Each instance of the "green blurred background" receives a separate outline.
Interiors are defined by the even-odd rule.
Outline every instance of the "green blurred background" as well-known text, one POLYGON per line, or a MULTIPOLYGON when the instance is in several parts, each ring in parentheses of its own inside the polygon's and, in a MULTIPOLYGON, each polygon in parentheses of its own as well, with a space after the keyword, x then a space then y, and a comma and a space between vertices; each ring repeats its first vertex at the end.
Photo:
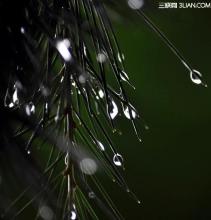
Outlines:
POLYGON ((145 12, 166 34, 193 66, 202 73, 208 85, 208 89, 193 84, 186 69, 157 36, 147 26, 140 17, 136 17, 129 22, 124 20, 118 20, 115 27, 121 47, 125 55, 126 68, 131 80, 137 89, 130 92, 130 96, 143 117, 149 126, 151 130, 141 132, 143 143, 139 143, 134 134, 132 128, 128 128, 128 121, 123 119, 119 122, 123 132, 122 137, 116 139, 118 150, 124 155, 126 166, 126 176, 128 183, 141 200, 141 206, 138 205, 117 187, 110 184, 107 187, 120 210, 127 219, 162 220, 187 219, 211 219, 211 136, 210 132, 211 112, 210 94, 211 78, 210 74, 211 66, 211 9, 170 9, 162 10, 158 9, 158 2, 154 1, 144 7, 145 12))

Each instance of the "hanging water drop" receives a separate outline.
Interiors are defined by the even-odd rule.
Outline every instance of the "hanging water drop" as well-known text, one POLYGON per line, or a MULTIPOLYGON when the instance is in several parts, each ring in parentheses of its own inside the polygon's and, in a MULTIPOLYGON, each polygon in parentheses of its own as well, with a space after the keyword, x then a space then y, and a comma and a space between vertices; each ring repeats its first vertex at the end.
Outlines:
POLYGON ((122 166, 123 164, 123 159, 122 155, 121 155, 118 153, 114 155, 113 158, 113 163, 117 166, 122 166))
POLYGON ((190 71, 190 75, 191 81, 195 84, 200 85, 204 85, 206 87, 208 86, 202 82, 202 75, 199 71, 195 70, 191 70, 193 71, 190 71))
POLYGON ((117 105, 114 101, 113 99, 110 103, 109 101, 108 107, 108 111, 111 118, 111 119, 115 119, 118 113, 118 109, 117 105))
POLYGON ((131 119, 131 115, 134 120, 137 116, 137 113, 131 108, 129 109, 128 105, 123 111, 124 111, 124 114, 126 118, 131 119))
POLYGON ((76 220, 77 219, 77 215, 75 210, 72 210, 70 213, 70 220, 76 220))

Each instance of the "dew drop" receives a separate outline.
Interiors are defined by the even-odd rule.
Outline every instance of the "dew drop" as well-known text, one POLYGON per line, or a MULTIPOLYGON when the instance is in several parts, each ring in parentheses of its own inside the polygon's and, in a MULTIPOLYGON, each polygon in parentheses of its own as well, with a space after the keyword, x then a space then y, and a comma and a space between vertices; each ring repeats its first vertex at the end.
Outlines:
POLYGON ((137 10, 143 7, 144 3, 144 0, 128 0, 128 5, 131 9, 136 10, 137 10))
POLYGON ((16 87, 15 90, 13 94, 12 99, 14 105, 18 105, 19 103, 18 94, 18 90, 16 87))
POLYGON ((88 197, 91 199, 94 199, 95 197, 95 193, 92 191, 88 193, 88 197))
POLYGON ((101 52, 99 53, 98 53, 96 58, 99 63, 103 63, 107 60, 107 56, 106 56, 105 52, 101 52))
POLYGON ((124 109, 124 114, 126 118, 131 119, 131 115, 134 120, 137 116, 137 113, 131 108, 130 110, 128 106, 124 109))
POLYGON ((70 213, 70 220, 76 220, 77 219, 77 215, 75 210, 72 210, 70 213))
POLYGON ((32 116, 30 115, 35 113, 35 105, 31 102, 25 106, 25 110, 27 115, 30 116, 32 116))
POLYGON ((93 175, 97 170, 97 165, 95 161, 93 159, 89 158, 85 158, 81 160, 80 163, 80 168, 83 173, 89 175, 93 175))
POLYGON ((102 89, 101 88, 98 92, 99 97, 102 98, 104 97, 104 93, 102 89))
POLYGON ((30 149, 29 151, 28 149, 27 154, 30 155, 31 153, 30 149))
POLYGON ((97 141, 99 149, 102 151, 105 151, 105 148, 103 144, 99 141, 97 141))
POLYGON ((56 46, 57 49, 65 61, 67 61, 67 62, 71 60, 72 58, 72 56, 68 48, 70 47, 70 41, 67 39, 63 39, 65 40, 61 40, 57 41, 56 46))
POLYGON ((123 162, 123 158, 122 155, 121 155, 118 153, 114 155, 113 158, 113 163, 117 166, 122 166, 123 162))
POLYGON ((124 54, 122 54, 118 53, 117 55, 119 62, 122 62, 125 58, 124 54))
POLYGON ((118 108, 116 103, 112 100, 109 104, 108 107, 108 111, 111 118, 111 119, 115 119, 118 114, 118 108))
POLYGON ((121 79, 124 81, 129 81, 129 77, 125 71, 121 71, 120 74, 121 79))
POLYGON ((52 209, 50 207, 43 205, 45 206, 40 207, 39 212, 40 217, 41 217, 45 220, 52 220, 53 218, 53 214, 54 216, 52 209))
POLYGON ((191 70, 193 71, 190 71, 190 75, 191 81, 195 84, 200 85, 204 85, 206 87, 208 86, 202 82, 202 75, 199 71, 195 70, 191 70))
POLYGON ((86 83, 87 79, 87 75, 83 74, 82 74, 78 77, 79 83, 84 84, 86 83))
POLYGON ((21 26, 20 31, 22 34, 25 34, 25 30, 23 26, 22 28, 21 26))

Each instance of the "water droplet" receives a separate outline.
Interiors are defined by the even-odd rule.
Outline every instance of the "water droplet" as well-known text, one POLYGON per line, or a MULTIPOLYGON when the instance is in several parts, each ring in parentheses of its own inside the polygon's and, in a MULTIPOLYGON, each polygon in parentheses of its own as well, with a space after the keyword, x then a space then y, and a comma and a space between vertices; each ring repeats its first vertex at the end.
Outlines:
POLYGON ((208 86, 202 82, 202 75, 199 71, 195 70, 192 70, 190 73, 190 77, 193 83, 197 84, 198 85, 204 85, 206 87, 208 86))
POLYGON ((77 219, 77 215, 75 210, 72 210, 70 213, 70 219, 72 220, 76 220, 77 219))
POLYGON ((57 41, 56 46, 57 49, 65 61, 71 61, 72 57, 72 56, 68 48, 70 47, 70 41, 68 39, 64 39, 64 40, 57 41))
POLYGON ((131 108, 129 109, 128 105, 124 110, 124 116, 125 114, 126 118, 131 119, 131 115, 134 120, 137 116, 137 113, 131 108))
POLYGON ((119 62, 122 62, 125 58, 124 54, 122 54, 118 53, 117 55, 119 62))
POLYGON ((122 166, 123 164, 123 159, 122 155, 121 155, 118 153, 114 155, 113 158, 113 163, 117 166, 122 166))
POLYGON ((121 79, 124 81, 129 81, 129 77, 125 71, 121 71, 120 74, 121 79))
POLYGON ((105 151, 105 148, 103 144, 99 141, 97 141, 99 149, 102 151, 105 151))
POLYGON ((144 3, 144 0, 128 0, 128 6, 132 9, 137 10, 143 7, 144 3))
POLYGON ((45 205, 43 206, 41 206, 39 210, 39 213, 40 217, 41 217, 45 220, 52 220, 54 215, 52 209, 49 207, 45 205))
POLYGON ((104 93, 102 89, 101 88, 98 92, 99 97, 102 98, 104 97, 104 93))
POLYGON ((18 90, 16 87, 12 97, 12 102, 13 100, 14 105, 18 105, 19 103, 18 94, 18 90))
POLYGON ((103 63, 107 60, 107 56, 106 56, 105 52, 101 51, 103 52, 98 53, 96 58, 99 63, 103 63))
POLYGON ((32 153, 31 152, 29 149, 27 152, 28 155, 32 153))
POLYGON ((88 193, 88 195, 90 199, 94 199, 95 197, 95 193, 92 191, 88 193))
POLYGON ((27 115, 30 116, 32 116, 30 115, 35 113, 35 105, 31 102, 25 106, 25 110, 27 115))
POLYGON ((79 83, 84 84, 86 83, 87 79, 87 75, 86 74, 82 74, 78 77, 79 83))
POLYGON ((44 97, 48 97, 50 95, 50 91, 48 87, 47 89, 47 87, 42 85, 40 89, 42 94, 44 97))
POLYGON ((118 113, 118 108, 116 103, 112 100, 108 105, 108 111, 110 115, 111 119, 115 119, 118 113))
POLYGON ((21 26, 20 31, 22 34, 25 34, 25 30, 23 26, 22 28, 21 26))
POLYGON ((80 163, 80 168, 83 173, 89 175, 93 175, 97 170, 97 165, 95 161, 93 159, 89 158, 85 158, 81 160, 80 163))

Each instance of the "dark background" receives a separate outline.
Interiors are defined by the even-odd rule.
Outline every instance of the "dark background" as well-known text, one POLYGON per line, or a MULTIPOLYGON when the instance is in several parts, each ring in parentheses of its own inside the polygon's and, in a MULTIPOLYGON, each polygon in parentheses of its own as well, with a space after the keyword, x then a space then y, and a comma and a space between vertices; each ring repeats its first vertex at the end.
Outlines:
POLYGON ((211 112, 210 96, 211 92, 211 77, 210 73, 211 67, 211 9, 171 9, 159 10, 155 1, 145 6, 144 11, 166 34, 192 65, 196 69, 202 73, 208 85, 208 89, 195 85, 190 80, 188 72, 180 62, 163 43, 147 26, 138 16, 132 22, 120 21, 116 22, 116 30, 120 44, 126 58, 126 68, 131 80, 136 87, 136 91, 131 91, 130 96, 149 126, 151 130, 141 132, 143 143, 139 143, 126 119, 119 122, 123 128, 123 137, 115 139, 118 149, 124 156, 126 167, 125 174, 129 184, 141 200, 141 206, 138 205, 124 193, 115 186, 109 185, 108 190, 123 214, 128 219, 160 220, 187 219, 211 219, 211 136, 210 132, 211 112))

